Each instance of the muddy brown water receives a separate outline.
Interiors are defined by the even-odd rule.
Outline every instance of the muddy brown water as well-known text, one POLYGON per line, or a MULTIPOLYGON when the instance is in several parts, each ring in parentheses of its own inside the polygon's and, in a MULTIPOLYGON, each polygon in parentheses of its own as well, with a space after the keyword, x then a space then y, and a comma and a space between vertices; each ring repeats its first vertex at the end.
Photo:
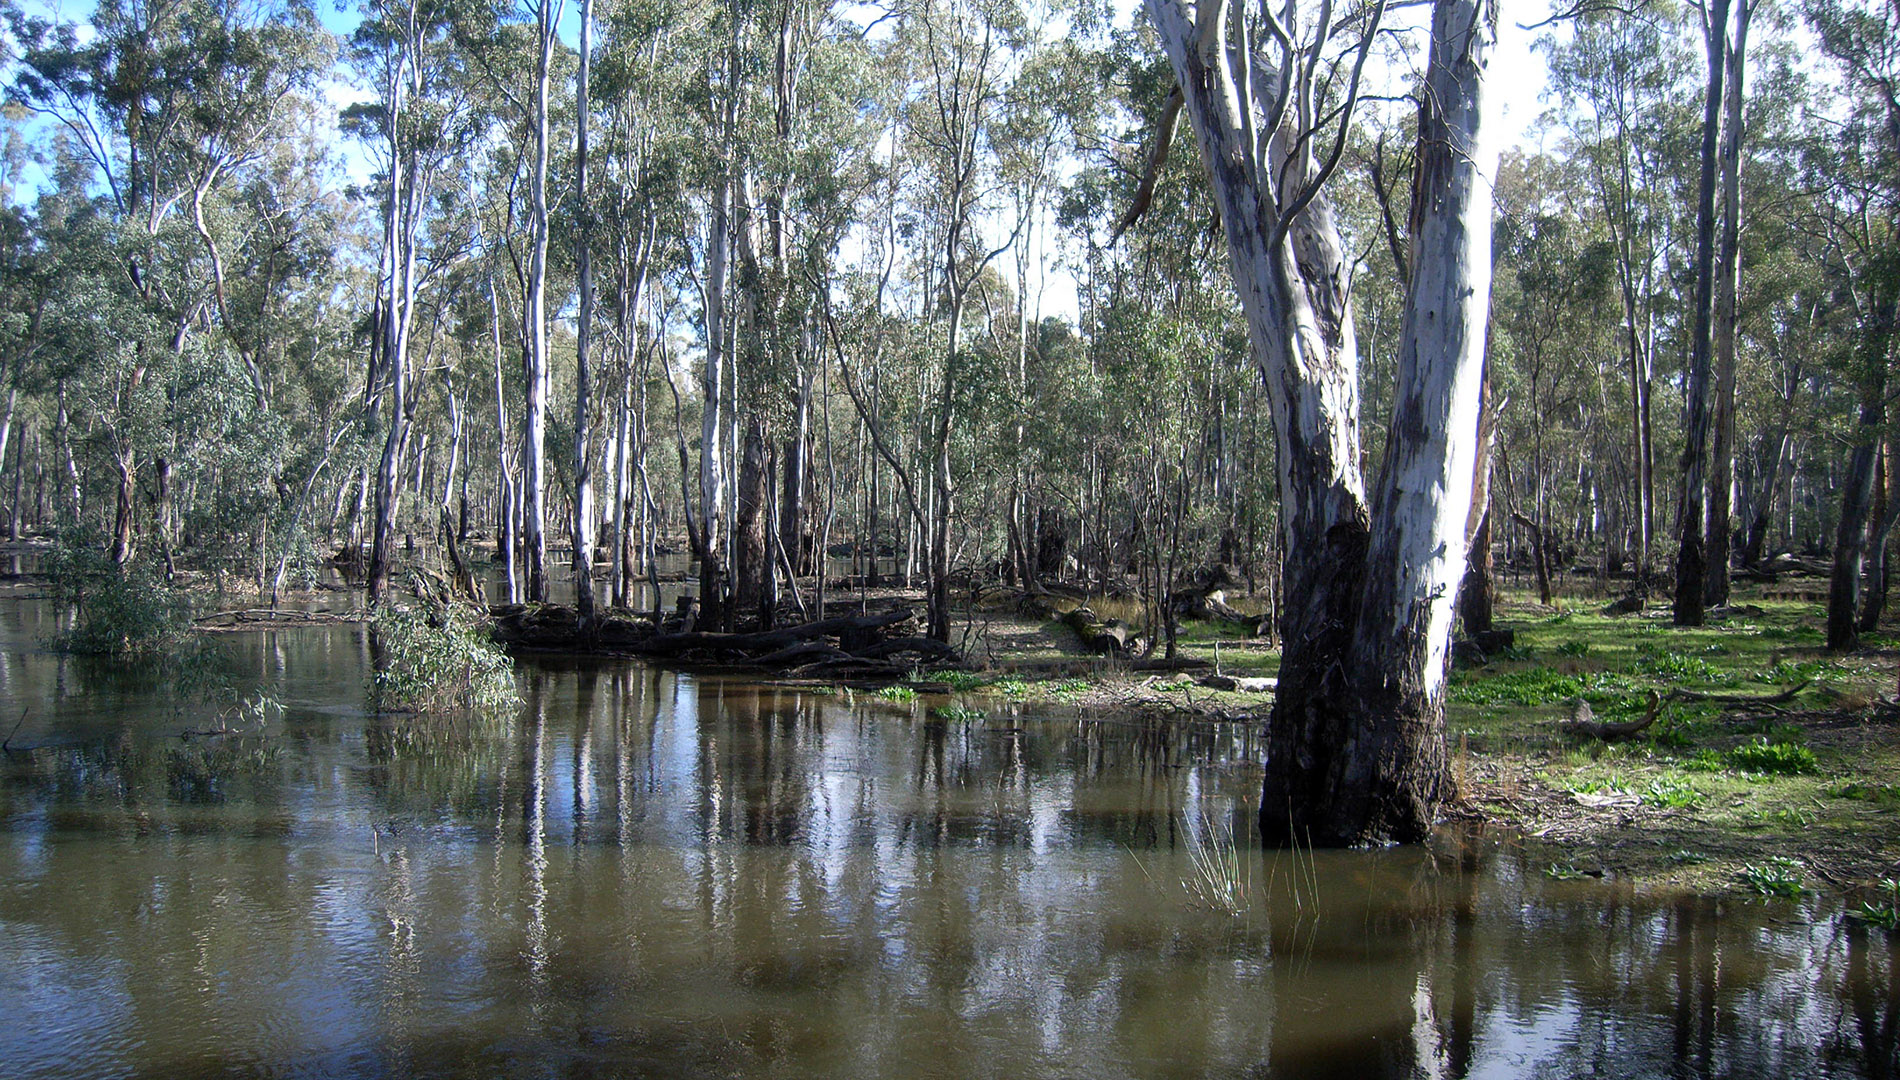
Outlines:
POLYGON ((180 738, 215 722, 187 693, 133 670, 55 657, 38 644, 58 622, 44 601, 0 597, 0 728, 14 728, 0 768, 0 1077, 1345 1077, 1890 1077, 1900 1074, 1900 939, 1844 918, 1831 899, 1771 903, 1647 895, 1618 883, 1554 881, 1500 837, 1450 836, 1431 848, 1362 853, 1261 853, 1250 836, 1261 746, 1245 726, 1176 727, 1039 712, 940 715, 942 701, 903 704, 694 677, 634 665, 544 664, 523 668, 521 714, 489 725, 374 717, 364 711, 365 642, 357 627, 329 626, 223 636, 243 683, 270 686, 286 710, 261 733, 180 738), (1230 829, 1243 899, 1229 912, 1196 891, 1195 854, 1223 856, 1230 829))

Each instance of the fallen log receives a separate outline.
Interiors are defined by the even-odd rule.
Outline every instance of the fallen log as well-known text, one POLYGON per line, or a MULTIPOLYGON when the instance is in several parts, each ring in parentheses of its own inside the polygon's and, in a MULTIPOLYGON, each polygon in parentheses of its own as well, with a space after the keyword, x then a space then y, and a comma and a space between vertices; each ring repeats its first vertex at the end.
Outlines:
POLYGON ((1266 677, 1239 677, 1214 674, 1201 676, 1197 681, 1201 686, 1211 689, 1232 692, 1261 693, 1277 693, 1278 678, 1266 677))
POLYGON ((1571 716, 1558 725, 1565 734, 1608 740, 1632 736, 1652 725, 1657 719, 1664 704, 1672 702, 1692 702, 1715 703, 1727 706, 1776 705, 1791 701, 1812 683, 1812 678, 1804 680, 1773 695, 1754 695, 1699 692, 1676 687, 1664 696, 1653 690, 1649 692, 1650 704, 1644 717, 1637 720, 1617 722, 1596 720, 1588 702, 1579 699, 1573 703, 1571 716))
POLYGON ((1128 628, 1115 619, 1104 623, 1085 605, 1081 605, 1064 614, 1061 621, 1075 632, 1083 645, 1092 652, 1102 655, 1119 655, 1127 651, 1129 639, 1128 628))
POLYGON ((1659 715, 1664 699, 1653 690, 1649 692, 1650 704, 1645 716, 1639 720, 1618 722, 1596 720, 1589 702, 1579 699, 1573 703, 1571 716, 1560 724, 1561 730, 1568 734, 1607 740, 1632 736, 1652 725, 1659 715))
POLYGON ((818 637, 836 636, 842 638, 899 624, 915 617, 907 608, 888 612, 856 616, 842 616, 766 631, 731 634, 707 631, 688 631, 655 635, 629 646, 629 651, 642 655, 669 656, 698 651, 731 654, 774 651, 818 637))
POLYGON ((884 659, 899 653, 912 652, 927 657, 955 662, 958 658, 956 651, 948 645, 927 637, 909 636, 885 639, 852 651, 857 657, 872 659, 884 659))

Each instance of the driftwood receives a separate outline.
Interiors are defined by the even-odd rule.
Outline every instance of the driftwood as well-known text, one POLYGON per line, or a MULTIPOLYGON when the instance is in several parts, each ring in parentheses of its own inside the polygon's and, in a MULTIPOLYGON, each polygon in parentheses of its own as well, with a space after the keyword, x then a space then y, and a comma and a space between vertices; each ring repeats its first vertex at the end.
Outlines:
POLYGON ((1621 722, 1597 721, 1588 703, 1580 698, 1574 702, 1570 717, 1560 722, 1560 729, 1566 734, 1608 740, 1628 737, 1643 731, 1656 721, 1664 704, 1672 702, 1699 702, 1718 703, 1726 706, 1777 705, 1791 701, 1812 683, 1811 679, 1804 680, 1778 693, 1770 695, 1753 695, 1699 692, 1680 688, 1673 689, 1665 696, 1653 690, 1649 692, 1650 704, 1642 719, 1621 722))

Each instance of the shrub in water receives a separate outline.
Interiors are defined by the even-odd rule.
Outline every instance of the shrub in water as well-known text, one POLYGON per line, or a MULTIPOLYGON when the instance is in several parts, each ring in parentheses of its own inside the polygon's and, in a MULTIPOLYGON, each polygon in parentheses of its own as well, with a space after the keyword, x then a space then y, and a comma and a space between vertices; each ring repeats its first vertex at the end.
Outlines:
POLYGON ((61 537, 45 565, 56 596, 76 609, 73 624, 50 643, 62 652, 120 656, 155 656, 178 651, 184 646, 189 632, 190 612, 184 596, 144 564, 119 565, 84 537, 61 537))
POLYGON ((519 705, 511 659, 482 632, 469 616, 452 607, 431 614, 387 604, 378 607, 371 624, 381 658, 371 686, 373 704, 378 711, 440 712, 444 711, 499 712, 519 705))

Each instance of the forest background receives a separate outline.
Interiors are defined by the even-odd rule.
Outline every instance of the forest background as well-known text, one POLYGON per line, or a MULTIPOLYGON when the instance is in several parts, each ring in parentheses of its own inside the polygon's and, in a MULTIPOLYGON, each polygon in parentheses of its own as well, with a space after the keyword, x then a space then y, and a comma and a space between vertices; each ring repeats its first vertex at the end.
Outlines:
MULTIPOLYGON (((1178 598, 1218 576, 1276 617, 1283 538, 1272 419, 1232 281, 1219 212, 1151 22, 1088 3, 934 0, 887 8, 792 0, 373 3, 337 13, 275 0, 106 0, 78 23, 10 7, 5 206, 0 212, 0 519, 14 538, 45 533, 155 587, 189 569, 277 596, 341 558, 379 595, 408 551, 492 542, 510 601, 550 600, 565 566, 581 608, 626 604, 669 550, 696 558, 702 624, 725 627, 822 610, 826 552, 853 560, 853 577, 923 583, 932 637, 949 638, 952 582, 1062 583, 1139 598, 1151 649, 1171 650, 1178 598), (1042 300, 1054 271, 1074 286, 1074 306, 1042 300)), ((1572 571, 1637 600, 1673 592, 1678 623, 1726 603, 1731 575, 1830 559, 1829 645, 1846 649, 1882 615, 1899 458, 1887 406, 1900 299, 1900 6, 1891 1, 1658 3, 1579 8, 1528 28, 1548 89, 1494 82, 1535 143, 1506 150, 1495 181, 1494 269, 1474 561, 1522 565, 1548 601, 1552 577, 1572 571)), ((1376 2, 1287 10, 1301 45, 1347 261, 1366 471, 1384 455, 1408 279, 1424 34, 1376 2), (1383 86, 1357 87, 1367 57, 1383 86)))

